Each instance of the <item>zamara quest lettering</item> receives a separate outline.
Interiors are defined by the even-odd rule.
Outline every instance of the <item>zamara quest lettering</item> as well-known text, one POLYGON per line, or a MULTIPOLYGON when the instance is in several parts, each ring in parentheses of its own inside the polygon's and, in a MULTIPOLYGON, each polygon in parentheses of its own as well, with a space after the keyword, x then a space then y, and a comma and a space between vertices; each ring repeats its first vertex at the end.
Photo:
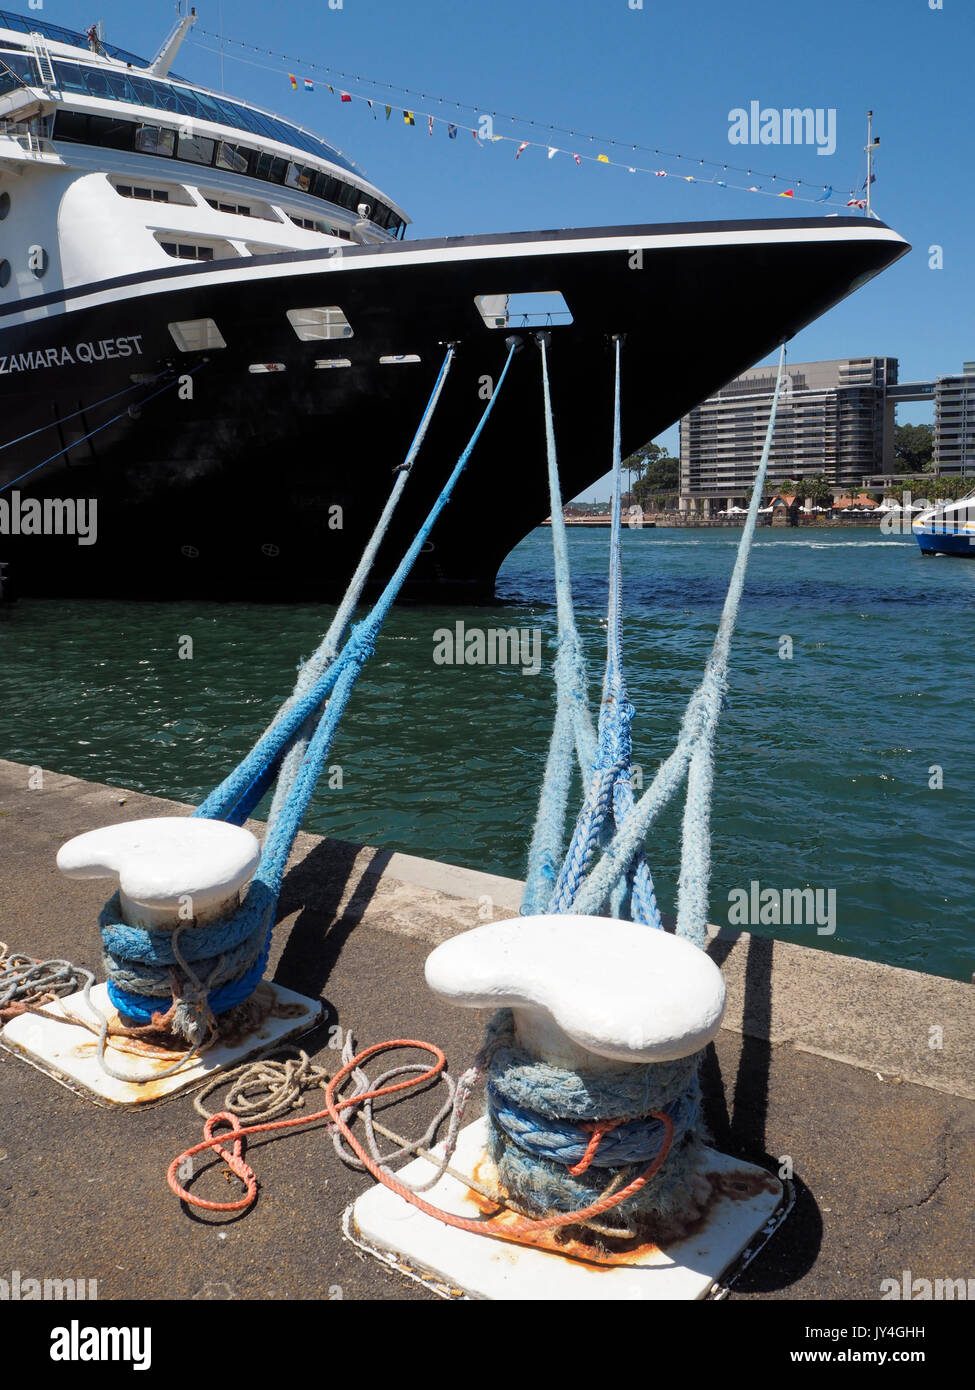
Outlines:
POLYGON ((78 364, 88 365, 108 360, 121 359, 143 354, 142 341, 143 335, 126 335, 120 337, 78 342, 71 347, 64 345, 6 356, 0 356, 0 375, 34 371, 78 364))

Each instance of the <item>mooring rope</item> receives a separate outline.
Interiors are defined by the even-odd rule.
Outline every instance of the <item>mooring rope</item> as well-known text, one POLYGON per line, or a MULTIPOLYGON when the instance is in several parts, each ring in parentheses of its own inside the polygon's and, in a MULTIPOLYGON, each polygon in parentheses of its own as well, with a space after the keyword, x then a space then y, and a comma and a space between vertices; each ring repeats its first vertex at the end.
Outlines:
MULTIPOLYGON (((307 682, 302 680, 254 747, 193 814, 209 818, 229 818, 252 795, 255 784, 265 785, 270 767, 276 769, 314 716, 318 720, 286 792, 268 823, 259 863, 242 906, 216 928, 241 944, 232 968, 223 959, 197 955, 195 970, 183 969, 178 991, 178 1006, 169 1026, 196 1044, 212 1029, 212 1018, 248 998, 263 975, 269 954, 275 909, 288 857, 327 758, 336 729, 387 616, 439 516, 448 503, 500 395, 517 345, 512 344, 495 388, 464 451, 396 569, 366 618, 354 627, 337 657, 329 653, 327 638, 313 658, 307 682), (255 943, 258 949, 249 962, 249 954, 255 943), (229 969, 234 977, 220 982, 229 969)), ((110 1001, 126 1016, 140 1022, 151 1022, 165 988, 157 961, 158 941, 130 927, 124 934, 113 917, 114 899, 101 920, 112 949, 108 986, 110 1001)), ((452 354, 450 349, 406 463, 411 465, 439 396, 452 354)), ((374 556, 392 511, 387 506, 370 549, 374 556)), ((187 935, 199 943, 198 935, 214 929, 194 926, 187 935)), ((409 469, 398 474, 393 491, 398 496, 409 469)), ((366 574, 361 564, 353 582, 360 588, 366 574)), ((352 603, 341 606, 347 622, 352 603)))
POLYGON ((634 856, 642 850, 650 827, 688 773, 688 797, 685 810, 677 933, 703 947, 706 940, 707 897, 710 874, 710 845, 709 824, 714 738, 727 688, 729 658, 771 450, 778 401, 785 365, 785 345, 781 350, 765 441, 724 606, 702 681, 689 700, 674 750, 659 768, 649 788, 623 817, 615 836, 575 892, 569 911, 578 914, 598 914, 634 856), (693 781, 689 772, 693 763, 693 781))
MULTIPOLYGON (((341 1138, 368 1173, 416 1208, 450 1227, 518 1243, 567 1227, 587 1227, 610 1239, 644 1236, 661 1222, 683 1222, 701 1211, 707 1182, 698 1173, 701 1052, 672 1061, 595 1071, 555 1067, 519 1046, 512 1011, 503 1010, 492 1019, 481 1053, 447 1098, 419 1145, 401 1139, 395 1154, 378 1154, 370 1102, 444 1078, 447 1059, 436 1045, 406 1038, 377 1044, 352 1056, 352 1038, 347 1036, 341 1068, 332 1077, 303 1058, 278 1078, 261 1064, 232 1083, 227 1109, 207 1116, 203 1141, 172 1161, 166 1178, 179 1199, 215 1211, 245 1210, 257 1197, 257 1178, 242 1156, 248 1135, 330 1119, 337 1149, 341 1138), (487 1078, 489 1132, 501 1193, 491 1195, 506 1212, 475 1221, 436 1208, 391 1173, 387 1164, 428 1144, 449 1113, 451 1126, 440 1157, 426 1189, 449 1169, 466 1100, 482 1076, 487 1078), (232 1203, 215 1203, 194 1195, 183 1185, 195 1154, 213 1150, 245 1185, 245 1195, 232 1203), (431 1067, 411 1063, 392 1068, 371 1082, 361 1068, 369 1058, 399 1047, 418 1048, 435 1058, 431 1067), (326 1108, 311 1115, 281 1119, 309 1085, 322 1085, 326 1108), (344 1113, 363 1111, 366 1143, 358 1142, 344 1113), (603 1226, 598 1219, 609 1212, 626 1224, 603 1226), (339 1095, 347 1079, 354 1090, 339 1095)), ((622 668, 620 342, 616 343, 613 461, 614 475, 606 671, 595 748, 588 740, 586 718, 570 704, 585 699, 585 675, 572 613, 565 531, 557 523, 559 494, 544 338, 543 376, 560 635, 569 655, 557 672, 557 717, 543 783, 523 912, 539 901, 558 910, 580 911, 579 898, 594 874, 607 875, 607 861, 617 868, 596 906, 611 896, 613 909, 659 929, 660 921, 641 840, 622 866, 604 854, 587 880, 584 875, 608 827, 619 827, 609 849, 616 851, 647 799, 634 803, 630 778, 632 708, 627 700, 622 668), (562 829, 572 756, 592 755, 590 785, 565 862, 582 866, 561 874, 551 895, 553 848, 562 829), (569 901, 548 903, 563 884, 569 901)), ((693 808, 685 813, 681 889, 692 875, 704 880, 682 899, 684 914, 706 912, 709 863, 707 821, 716 710, 700 694, 701 688, 722 690, 767 463, 785 357, 783 347, 763 455, 732 579, 704 680, 688 705, 698 718, 684 761, 693 808)))
MULTIPOLYGON (((436 409, 455 355, 455 346, 450 344, 435 385, 405 460, 395 471, 397 476, 385 506, 327 632, 319 647, 302 666, 294 691, 275 716, 269 731, 298 697, 310 689, 337 659, 341 644, 408 480, 436 409)), ((290 795, 301 764, 313 735, 319 710, 307 720, 282 757, 268 822, 277 820, 290 795)), ((273 779, 275 764, 271 763, 263 776, 258 778, 245 796, 224 819, 241 825, 263 797, 273 779)))
MULTIPOLYGON (((607 654, 599 719, 596 755, 587 771, 587 794, 551 898, 550 911, 565 912, 570 908, 585 873, 601 843, 608 839, 613 827, 633 804, 631 724, 634 712, 627 695, 623 672, 622 647, 622 551, 621 362, 621 339, 615 342, 615 370, 609 592, 607 620, 607 654)), ((640 844, 614 887, 613 915, 633 918, 659 928, 661 923, 650 872, 640 844)))
MULTIPOLYGON (((134 407, 128 407, 100 425, 90 430, 78 440, 73 441, 21 475, 0 485, 0 492, 17 485, 73 449, 77 448, 122 419, 134 408, 139 410, 163 394, 184 375, 193 376, 209 363, 205 360, 181 373, 177 376, 172 373, 162 387, 137 402, 134 407)), ((88 410, 93 410, 127 393, 130 387, 111 396, 107 397, 102 401, 66 417, 65 421, 88 410)), ((36 430, 2 447, 6 448, 31 437, 42 430, 36 430)), ((165 374, 161 373, 153 378, 153 383, 165 374)), ((52 424, 60 423, 54 420, 52 424)), ((46 425, 42 429, 50 427, 46 425)))
POLYGON ((547 340, 544 334, 538 336, 542 357, 542 379, 558 631, 555 666, 557 710, 547 757, 530 850, 521 915, 534 915, 547 910, 564 851, 565 824, 571 778, 573 749, 583 776, 587 776, 595 760, 596 739, 589 707, 588 680, 585 657, 575 620, 566 529, 563 513, 547 358, 547 340))
MULTIPOLYGON (((714 736, 726 688, 729 654, 765 479, 785 358, 783 346, 763 451, 728 593, 703 681, 690 699, 677 746, 640 802, 634 797, 631 726, 634 710, 628 698, 623 671, 622 570, 621 339, 616 338, 609 582, 606 658, 595 753, 584 773, 585 797, 553 887, 553 850, 562 834, 572 760, 568 737, 570 689, 566 674, 556 666, 556 717, 529 860, 523 913, 607 914, 662 929, 662 923, 645 851, 648 807, 656 813, 687 776, 678 903, 678 933, 701 947, 705 945, 710 867, 710 818, 714 736)), ((510 1041, 494 1055, 488 1089, 492 1152, 502 1184, 517 1200, 542 1212, 582 1204, 592 1192, 595 1168, 623 1174, 630 1157, 650 1154, 660 1127, 647 1123, 648 1114, 670 1114, 672 1151, 666 1169, 624 1209, 627 1218, 646 1230, 694 1207, 699 1119, 699 1053, 679 1062, 579 1074, 555 1068, 515 1047, 511 1017, 502 1011, 488 1030, 505 1032, 510 1041), (642 1098, 636 1106, 628 1092, 636 1084, 642 1098)), ((560 636, 574 637, 557 474, 553 485, 553 431, 545 338, 540 336, 549 460, 550 493, 560 636)))

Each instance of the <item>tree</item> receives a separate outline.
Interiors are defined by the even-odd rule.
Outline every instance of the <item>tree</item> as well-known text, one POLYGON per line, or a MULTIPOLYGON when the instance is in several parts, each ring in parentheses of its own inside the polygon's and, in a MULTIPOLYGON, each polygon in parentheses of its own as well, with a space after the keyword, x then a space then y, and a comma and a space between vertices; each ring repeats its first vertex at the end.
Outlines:
POLYGON ((633 500, 649 510, 654 506, 676 505, 676 500, 679 494, 679 464, 677 460, 666 458, 658 461, 658 465, 653 470, 649 469, 632 489, 633 500))
POLYGON ((782 484, 782 491, 792 493, 803 502, 807 498, 811 499, 814 506, 829 506, 832 501, 832 486, 824 473, 821 472, 807 477, 802 477, 795 481, 790 480, 782 484))
POLYGON ((655 503, 660 504, 665 498, 676 498, 679 491, 679 460, 669 457, 661 446, 650 443, 627 458, 623 463, 623 469, 641 474, 631 489, 631 498, 645 508, 655 503))
POLYGON ((967 495, 972 489, 975 482, 972 477, 963 477, 955 475, 939 475, 925 474, 921 476, 899 476, 897 484, 886 489, 885 496, 898 502, 903 502, 903 493, 910 493, 914 501, 957 500, 967 495))
POLYGON ((927 424, 915 425, 906 424, 894 426, 894 472, 900 474, 910 474, 930 470, 933 452, 933 427, 927 424))

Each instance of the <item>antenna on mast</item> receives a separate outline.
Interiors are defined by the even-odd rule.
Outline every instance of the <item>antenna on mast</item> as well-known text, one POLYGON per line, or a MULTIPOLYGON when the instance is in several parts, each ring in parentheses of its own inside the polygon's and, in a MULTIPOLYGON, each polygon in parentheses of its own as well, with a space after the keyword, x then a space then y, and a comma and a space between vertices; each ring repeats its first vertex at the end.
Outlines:
POLYGON ((872 213, 871 206, 872 184, 874 178, 873 171, 873 155, 880 142, 879 136, 875 140, 872 136, 872 123, 873 111, 869 109, 867 113, 868 125, 868 142, 866 147, 867 159, 866 204, 864 211, 866 217, 870 217, 872 213))

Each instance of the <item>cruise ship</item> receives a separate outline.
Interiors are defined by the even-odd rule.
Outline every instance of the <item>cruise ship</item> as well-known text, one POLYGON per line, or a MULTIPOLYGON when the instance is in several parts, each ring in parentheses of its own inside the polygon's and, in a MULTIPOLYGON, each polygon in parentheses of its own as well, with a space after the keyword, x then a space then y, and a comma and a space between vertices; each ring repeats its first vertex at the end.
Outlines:
POLYGON ((522 345, 479 446, 412 574, 404 598, 485 602, 504 557, 548 512, 537 328, 548 329, 564 497, 572 498, 608 470, 612 424, 612 335, 624 334, 624 451, 631 452, 905 253, 905 240, 879 221, 850 216, 609 226, 410 240, 406 211, 335 145, 295 121, 180 78, 171 69, 196 13, 180 18, 152 61, 29 15, 0 10, 0 557, 15 592, 35 595, 329 599, 342 590, 404 458, 450 342, 457 358, 373 575, 387 578, 466 443, 516 336, 522 345))

